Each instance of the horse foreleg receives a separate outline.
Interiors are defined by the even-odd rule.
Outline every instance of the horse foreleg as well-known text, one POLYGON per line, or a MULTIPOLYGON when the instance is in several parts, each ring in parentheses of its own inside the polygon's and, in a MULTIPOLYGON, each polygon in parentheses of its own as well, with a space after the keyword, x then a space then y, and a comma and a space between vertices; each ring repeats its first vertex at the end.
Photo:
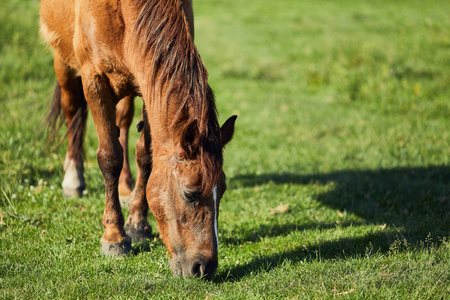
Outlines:
POLYGON ((134 242, 144 240, 147 238, 151 237, 151 233, 152 229, 147 219, 148 209, 149 209, 146 197, 146 187, 152 168, 151 139, 149 122, 148 121, 144 105, 143 114, 143 126, 141 135, 136 145, 136 161, 138 166, 137 179, 132 199, 128 204, 129 208, 129 216, 125 228, 127 234, 130 235, 134 242))
POLYGON ((124 220, 119 200, 118 189, 119 177, 123 163, 123 150, 118 139, 118 131, 115 122, 115 113, 116 99, 109 84, 107 79, 89 72, 82 73, 84 93, 95 124, 98 140, 98 144, 97 157, 99 166, 104 178, 105 186, 105 208, 103 218, 103 226, 105 230, 101 240, 103 253, 107 254, 116 255, 125 254, 131 251, 131 238, 125 232, 123 228, 124 220))
POLYGON ((122 206, 126 206, 126 203, 130 198, 134 181, 130 169, 128 154, 128 140, 129 128, 131 124, 133 118, 134 112, 134 96, 128 96, 119 101, 119 102, 116 106, 116 125, 120 128, 120 133, 119 140, 124 152, 124 158, 122 170, 119 179, 119 184, 118 188, 119 196, 122 206))
POLYGON ((56 55, 54 61, 54 66, 57 79, 60 89, 60 102, 64 117, 65 117, 68 129, 68 146, 64 164, 64 178, 62 184, 64 196, 81 196, 85 188, 83 161, 83 141, 87 115, 86 102, 82 89, 81 79, 77 77, 76 72, 65 64, 60 57, 56 55))

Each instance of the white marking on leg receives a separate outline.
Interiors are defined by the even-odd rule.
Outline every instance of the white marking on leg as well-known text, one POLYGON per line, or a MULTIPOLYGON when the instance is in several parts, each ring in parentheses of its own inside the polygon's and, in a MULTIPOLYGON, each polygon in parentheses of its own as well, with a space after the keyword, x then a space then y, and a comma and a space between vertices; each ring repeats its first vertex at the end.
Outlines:
POLYGON ((216 238, 217 252, 219 248, 218 231, 218 223, 217 206, 217 185, 216 185, 213 190, 214 208, 214 229, 216 238))
POLYGON ((77 166, 76 162, 73 159, 69 158, 68 154, 66 154, 66 156, 64 164, 64 169, 65 173, 63 183, 62 181, 62 186, 65 191, 65 192, 69 192, 73 191, 72 194, 73 192, 78 190, 84 188, 85 184, 84 180, 83 171, 82 167, 77 166))

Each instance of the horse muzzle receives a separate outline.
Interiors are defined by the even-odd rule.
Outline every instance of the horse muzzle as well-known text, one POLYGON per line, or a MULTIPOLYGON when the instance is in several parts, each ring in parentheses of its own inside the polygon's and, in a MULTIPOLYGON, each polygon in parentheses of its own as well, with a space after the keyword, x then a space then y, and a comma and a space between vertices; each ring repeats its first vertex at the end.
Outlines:
POLYGON ((218 264, 217 259, 207 259, 202 256, 194 256, 193 258, 189 259, 182 255, 178 256, 174 256, 170 261, 170 266, 174 276, 178 276, 189 277, 189 276, 206 278, 207 279, 211 279, 215 274, 217 270, 218 264))

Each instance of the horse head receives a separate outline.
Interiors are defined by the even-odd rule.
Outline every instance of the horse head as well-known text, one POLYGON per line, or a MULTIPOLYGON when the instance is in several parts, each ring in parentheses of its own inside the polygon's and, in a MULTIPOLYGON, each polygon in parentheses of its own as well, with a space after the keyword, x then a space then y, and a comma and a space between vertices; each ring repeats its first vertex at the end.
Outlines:
POLYGON ((215 146, 211 140, 202 139, 199 135, 195 122, 186 127, 170 156, 160 160, 154 157, 154 164, 147 188, 147 198, 149 202, 149 206, 157 221, 161 237, 167 248, 171 257, 170 266, 174 275, 210 277, 214 276, 218 265, 218 220, 220 200, 226 190, 225 175, 222 169, 222 149, 233 137, 236 115, 228 119, 220 129, 215 132, 215 146), (216 147, 220 153, 210 153, 216 147), (208 159, 213 163, 208 163, 208 159))

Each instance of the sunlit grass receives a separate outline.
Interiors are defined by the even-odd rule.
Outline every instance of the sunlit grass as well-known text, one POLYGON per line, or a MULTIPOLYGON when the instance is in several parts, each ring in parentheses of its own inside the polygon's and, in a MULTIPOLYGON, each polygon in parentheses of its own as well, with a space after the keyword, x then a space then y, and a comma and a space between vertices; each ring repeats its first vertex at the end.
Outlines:
MULTIPOLYGON (((208 299, 289 298, 383 298, 444 299, 450 297, 450 135, 448 118, 450 114, 450 25, 448 1, 249 1, 195 0, 196 43, 208 69, 222 123, 232 114, 238 114, 235 137, 226 149, 224 166, 227 176, 228 190, 221 202, 219 229, 219 269, 213 281, 173 278, 168 265, 168 254, 160 238, 134 247, 134 255, 126 258, 107 258, 100 254, 101 220, 104 207, 104 183, 96 161, 97 138, 90 119, 86 139, 86 163, 87 195, 79 199, 61 198, 62 164, 66 147, 47 150, 47 143, 40 133, 42 121, 47 111, 55 80, 52 68, 52 56, 38 37, 38 1, 4 0, 0 7, 0 298, 41 298, 204 298, 208 299)), ((131 154, 138 135, 132 128, 131 154)), ((137 99, 136 120, 140 117, 141 101, 137 99)), ((150 216, 150 221, 156 232, 156 221, 150 216)))

